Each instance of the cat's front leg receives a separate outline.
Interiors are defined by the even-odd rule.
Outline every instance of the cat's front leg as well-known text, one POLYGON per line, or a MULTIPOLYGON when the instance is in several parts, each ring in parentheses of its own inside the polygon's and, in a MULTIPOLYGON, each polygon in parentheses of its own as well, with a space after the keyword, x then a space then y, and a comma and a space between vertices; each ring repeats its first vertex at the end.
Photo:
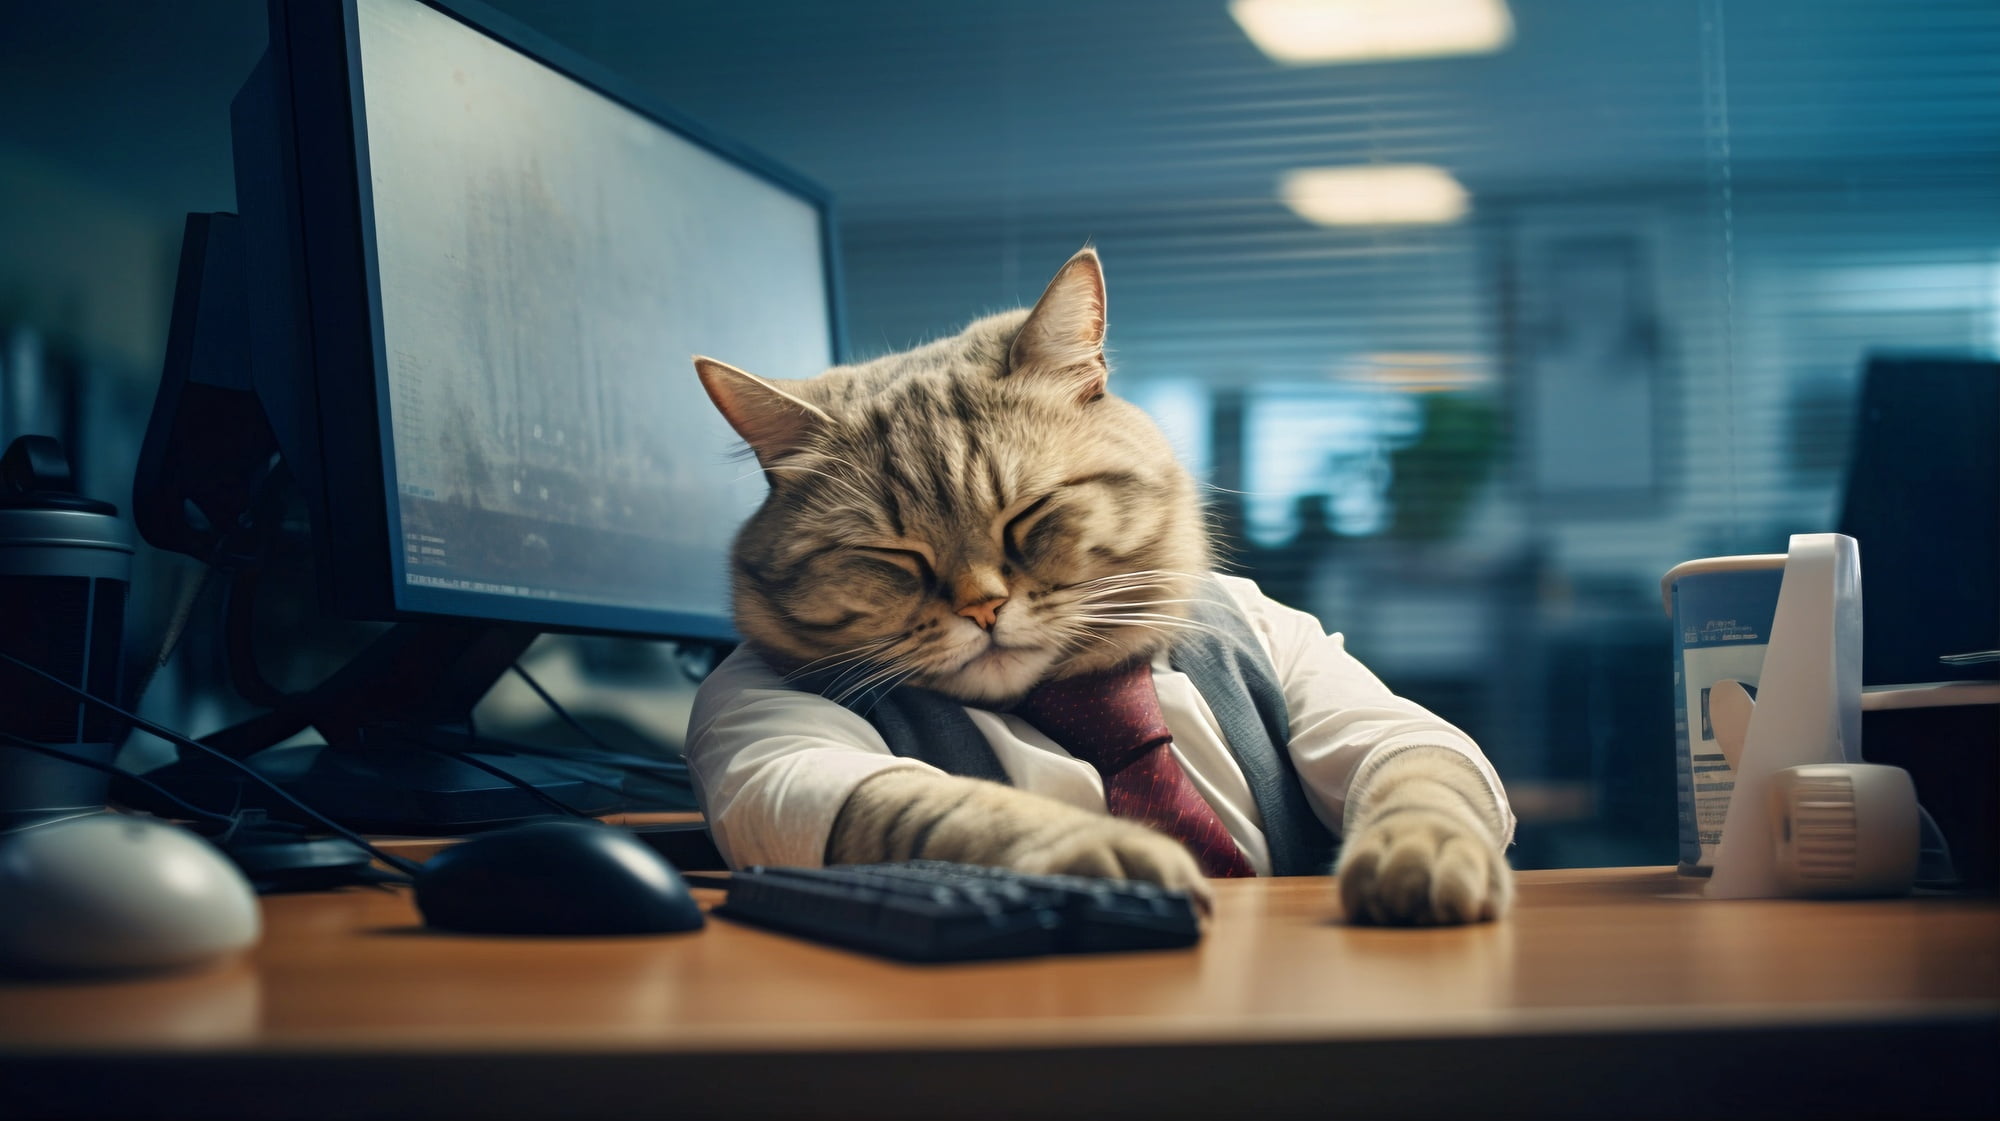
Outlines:
POLYGON ((1513 875, 1501 850, 1504 813, 1483 778, 1463 756, 1444 747, 1402 748, 1358 777, 1336 876, 1341 902, 1349 922, 1395 925, 1448 925, 1490 920, 1504 916, 1513 902, 1513 875))
POLYGON ((930 859, 1003 867, 1031 874, 1060 874, 1143 880, 1188 893, 1204 916, 1212 909, 1212 892, 1196 861, 1181 843, 1144 826, 995 783, 911 768, 881 772, 866 779, 850 795, 835 822, 827 851, 827 863, 862 863, 930 859))

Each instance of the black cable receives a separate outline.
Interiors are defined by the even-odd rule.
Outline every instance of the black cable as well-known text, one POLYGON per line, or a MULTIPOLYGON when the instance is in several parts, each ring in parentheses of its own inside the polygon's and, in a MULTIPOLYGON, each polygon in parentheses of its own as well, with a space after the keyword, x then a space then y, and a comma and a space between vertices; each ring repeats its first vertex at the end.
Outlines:
MULTIPOLYGON (((138 680, 130 684, 126 695, 134 705, 139 704, 157 674, 169 664, 192 620, 195 609, 211 584, 215 569, 204 565, 200 571, 199 578, 191 582, 183 580, 184 585, 176 599, 158 650, 141 664, 138 680)), ((129 727, 123 734, 129 735, 129 727)))
MULTIPOLYGON (((463 752, 454 752, 449 749, 432 748, 460 761, 485 770, 518 787, 546 804, 550 804, 562 811, 587 820, 597 820, 595 816, 576 809, 522 779, 472 756, 478 751, 479 738, 476 718, 473 712, 467 712, 463 752)), ((581 775, 575 775, 576 780, 605 789, 622 796, 626 792, 620 787, 581 775)))
POLYGON ((225 825, 234 825, 237 820, 233 817, 200 808, 186 801, 162 786, 136 773, 109 763, 83 756, 0 729, 0 740, 20 748, 93 769, 137 783, 194 818, 225 825))
POLYGON ((72 695, 118 716, 137 728, 177 746, 201 751, 240 771, 336 834, 358 846, 375 858, 408 875, 415 876, 421 871, 421 865, 377 848, 357 834, 315 810, 248 765, 214 748, 131 713, 4 651, 0 651, 0 658, 45 680, 72 695))
POLYGON ((587 747, 558 747, 538 744, 509 742, 506 753, 512 754, 595 764, 607 767, 648 773, 662 780, 686 786, 691 783, 686 764, 675 760, 650 758, 635 754, 599 750, 587 747))
POLYGON ((644 769, 676 779, 684 783, 689 782, 686 763, 649 759, 616 749, 607 744, 570 713, 516 661, 509 666, 553 712, 607 757, 603 762, 635 769, 644 769))
POLYGON ((543 687, 529 674, 519 662, 515 660, 510 667, 513 672, 523 680, 554 713, 582 736, 599 749, 608 753, 614 751, 572 715, 543 687))
MULTIPOLYGON (((520 789, 557 812, 588 820, 597 820, 594 816, 571 806, 529 782, 479 758, 470 752, 439 747, 425 746, 425 750, 453 759, 487 772, 520 789)), ((593 781, 585 778, 585 782, 593 781)))

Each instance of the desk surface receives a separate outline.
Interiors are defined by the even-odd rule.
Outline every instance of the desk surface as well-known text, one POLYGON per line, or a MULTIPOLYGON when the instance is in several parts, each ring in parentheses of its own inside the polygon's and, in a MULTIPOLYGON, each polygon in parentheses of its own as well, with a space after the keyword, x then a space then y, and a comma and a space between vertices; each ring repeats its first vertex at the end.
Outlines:
POLYGON ((720 1113, 1190 1115, 1256 1103, 1264 1114, 1491 1111, 1500 1105, 1541 1113, 1666 1115, 1720 1096, 1747 1112, 1782 1108, 1781 1092, 1806 1094, 1822 1113, 1880 1109, 1978 1113, 2000 1103, 1988 1065, 2000 1042, 2000 901, 1941 898, 1845 903, 1703 901, 1668 869, 1524 872, 1518 912, 1504 923, 1452 929, 1386 930, 1338 926, 1329 885, 1319 879, 1222 881, 1211 934, 1192 951, 935 967, 892 964, 713 919, 704 932, 651 938, 563 940, 450 936, 423 931, 403 890, 359 890, 266 899, 267 937, 253 958, 201 974, 114 983, 0 983, 0 1084, 29 1090, 0 1113, 208 1115, 406 1113, 564 1115, 644 1107, 659 1115, 720 1113), (1763 1067, 1800 1062, 1815 1071, 1803 1088, 1763 1067))

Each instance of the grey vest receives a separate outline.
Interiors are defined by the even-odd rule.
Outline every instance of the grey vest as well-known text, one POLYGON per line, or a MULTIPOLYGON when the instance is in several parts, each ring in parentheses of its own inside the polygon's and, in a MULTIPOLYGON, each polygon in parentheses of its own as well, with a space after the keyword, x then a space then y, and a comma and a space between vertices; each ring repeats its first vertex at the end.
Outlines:
MULTIPOLYGON (((1275 875, 1318 875, 1329 870, 1338 843, 1309 807, 1289 752, 1289 713, 1273 667, 1244 617, 1217 580, 1209 576, 1197 588, 1190 617, 1205 627, 1182 641, 1169 653, 1170 666, 1188 676, 1218 721, 1228 745, 1244 775, 1261 817, 1275 875)), ((957 701, 925 689, 906 685, 884 692, 864 693, 843 703, 875 726, 895 755, 920 760, 952 774, 1008 783, 1009 779, 989 744, 957 701)))

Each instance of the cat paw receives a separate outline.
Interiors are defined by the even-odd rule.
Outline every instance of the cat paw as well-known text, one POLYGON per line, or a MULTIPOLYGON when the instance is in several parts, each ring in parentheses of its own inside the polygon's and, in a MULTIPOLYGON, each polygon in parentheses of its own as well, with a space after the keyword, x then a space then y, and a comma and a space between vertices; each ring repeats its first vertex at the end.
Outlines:
POLYGON ((1213 891, 1194 858, 1182 844, 1147 827, 1104 817, 1063 830, 1059 836, 1036 838, 1041 844, 1009 861, 1010 866, 1029 874, 1053 874, 1130 879, 1155 883, 1169 890, 1187 892, 1203 919, 1213 911, 1213 891))
POLYGON ((1412 808, 1380 817, 1347 839, 1336 875, 1341 903, 1349 922, 1386 925, 1452 925, 1497 919, 1507 913, 1513 898, 1513 874, 1492 838, 1481 828, 1445 812, 1412 808))

